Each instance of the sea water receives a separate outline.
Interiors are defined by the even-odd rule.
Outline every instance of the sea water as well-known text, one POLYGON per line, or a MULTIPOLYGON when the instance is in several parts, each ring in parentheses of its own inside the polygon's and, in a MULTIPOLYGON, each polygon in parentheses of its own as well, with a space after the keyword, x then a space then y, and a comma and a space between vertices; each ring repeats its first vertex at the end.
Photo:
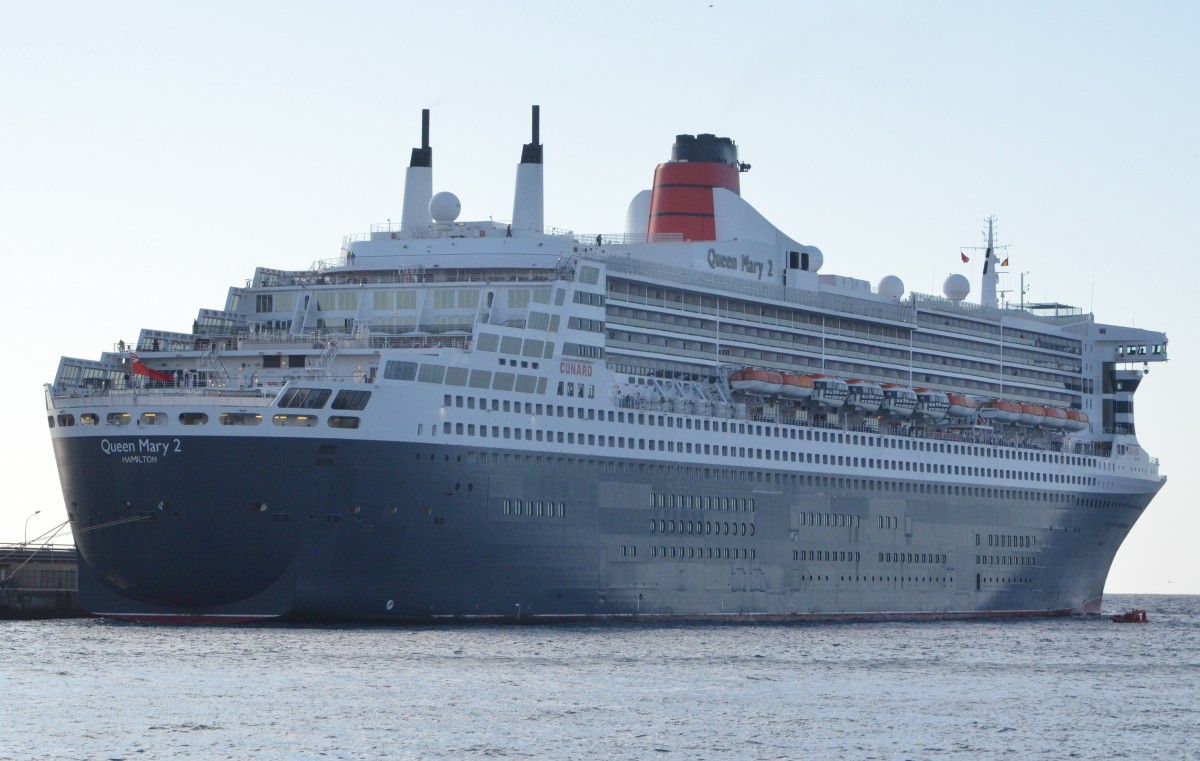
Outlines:
POLYGON ((1200 758, 1200 596, 1108 596, 1106 614, 1135 606, 1149 609, 1149 625, 1118 625, 1100 616, 1003 621, 764 625, 629 625, 473 626, 404 628, 264 626, 180 627, 125 624, 99 620, 0 622, 0 759, 494 759, 653 759, 1200 758))

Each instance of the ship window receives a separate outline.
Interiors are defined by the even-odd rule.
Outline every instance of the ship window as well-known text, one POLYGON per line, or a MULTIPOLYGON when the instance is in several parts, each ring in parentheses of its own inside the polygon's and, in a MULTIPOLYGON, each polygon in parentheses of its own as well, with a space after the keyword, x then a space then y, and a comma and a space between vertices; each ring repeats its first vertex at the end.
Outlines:
MULTIPOLYGON (((337 410, 363 410, 371 396, 371 392, 364 390, 340 390, 334 400, 330 408, 337 410)), ((446 404, 450 403, 448 394, 446 404)))
POLYGON ((277 414, 273 416, 273 424, 277 426, 290 427, 314 427, 317 423, 317 417, 313 415, 277 414))
POLYGON ((208 423, 208 416, 206 413, 192 412, 184 412, 179 414, 179 422, 184 425, 203 425, 208 423))
POLYGON ((330 389, 320 388, 294 387, 283 392, 278 403, 279 408, 308 409, 322 409, 332 393, 330 389))
POLYGON ((231 425, 254 426, 259 425, 262 420, 262 415, 255 413, 236 412, 234 413, 220 413, 218 420, 221 425, 231 425))
POLYGON ((328 426, 333 428, 354 429, 359 428, 360 419, 355 416, 330 416, 327 422, 328 426))
POLYGON ((163 425, 167 424, 168 420, 166 413, 158 412, 143 412, 139 418, 139 425, 147 426, 158 425, 163 425))
POLYGON ((99 424, 99 416, 95 413, 84 413, 80 415, 80 424, 86 426, 94 426, 99 424))
POLYGON ((415 379, 418 365, 414 362, 386 361, 384 375, 385 379, 394 380, 410 381, 415 379))

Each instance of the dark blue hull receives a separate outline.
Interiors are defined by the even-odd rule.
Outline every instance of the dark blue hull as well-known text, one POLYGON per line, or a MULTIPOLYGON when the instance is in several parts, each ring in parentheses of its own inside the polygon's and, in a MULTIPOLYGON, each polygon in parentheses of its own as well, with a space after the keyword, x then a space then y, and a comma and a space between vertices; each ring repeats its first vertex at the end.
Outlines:
POLYGON ((1153 493, 1100 500, 972 500, 921 494, 879 495, 877 484, 864 480, 833 488, 791 485, 786 475, 765 471, 694 468, 600 458, 533 456, 517 451, 390 442, 277 437, 130 437, 149 454, 102 450, 98 437, 62 437, 54 439, 65 498, 80 556, 80 601, 87 610, 104 615, 157 620, 236 620, 278 616, 301 620, 571 619, 622 616, 741 619, 930 617, 974 615, 1047 615, 1095 608, 1115 550, 1153 493), (990 547, 980 538, 1001 534, 1032 538, 1027 548, 990 547), (704 508, 699 497, 732 498, 747 498, 741 511, 704 508), (1102 511, 1087 505, 1099 501, 1113 504, 1102 511), (680 495, 677 504, 653 495, 680 495))

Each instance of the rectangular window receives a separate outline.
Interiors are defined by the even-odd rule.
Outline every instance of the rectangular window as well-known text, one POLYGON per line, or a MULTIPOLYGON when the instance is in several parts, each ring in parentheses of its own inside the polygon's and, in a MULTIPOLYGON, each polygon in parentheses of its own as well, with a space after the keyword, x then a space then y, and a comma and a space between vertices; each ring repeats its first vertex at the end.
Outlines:
POLYGON ((480 370, 471 370, 469 380, 469 386, 473 388, 490 388, 492 371, 480 370))
POLYGON ((395 307, 395 296, 396 292, 391 290, 378 290, 373 293, 373 308, 378 311, 389 311, 395 307))
POLYGON ((445 366, 433 364, 421 364, 417 379, 421 382, 432 383, 443 383, 445 374, 445 366))
POLYGON ((363 410, 371 396, 371 392, 363 390, 340 390, 331 405, 331 409, 344 410, 363 410))
POLYGON ((516 288, 509 290, 507 296, 507 301, 509 309, 514 309, 523 308, 527 306, 530 300, 530 289, 526 288, 516 288))
POLYGON ((330 389, 297 387, 289 389, 283 393, 277 406, 285 408, 322 409, 332 393, 330 389))
POLYGON ((405 362, 388 360, 385 365, 384 379, 395 380, 410 381, 415 380, 417 371, 418 364, 414 362, 405 362))

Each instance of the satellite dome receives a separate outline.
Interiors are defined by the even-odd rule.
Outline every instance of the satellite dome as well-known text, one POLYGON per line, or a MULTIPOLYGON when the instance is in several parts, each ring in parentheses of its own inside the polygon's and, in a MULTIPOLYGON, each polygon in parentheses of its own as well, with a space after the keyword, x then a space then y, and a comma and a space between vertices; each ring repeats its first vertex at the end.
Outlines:
POLYGON ((809 264, 808 271, 813 272, 819 271, 823 265, 824 261, 822 252, 817 247, 809 247, 809 264))
POLYGON ((891 298, 898 299, 902 297, 904 293, 904 285, 902 281, 899 277, 893 275, 889 275, 882 278, 879 282, 877 290, 879 295, 891 298))
POLYGON ((457 196, 450 192, 443 191, 434 195, 430 201, 429 206, 430 216, 438 223, 450 223, 456 220, 461 210, 461 205, 457 196))
POLYGON ((967 278, 961 274, 951 274, 945 281, 943 287, 943 292, 946 297, 953 301, 961 301, 965 299, 970 292, 970 284, 967 278))

